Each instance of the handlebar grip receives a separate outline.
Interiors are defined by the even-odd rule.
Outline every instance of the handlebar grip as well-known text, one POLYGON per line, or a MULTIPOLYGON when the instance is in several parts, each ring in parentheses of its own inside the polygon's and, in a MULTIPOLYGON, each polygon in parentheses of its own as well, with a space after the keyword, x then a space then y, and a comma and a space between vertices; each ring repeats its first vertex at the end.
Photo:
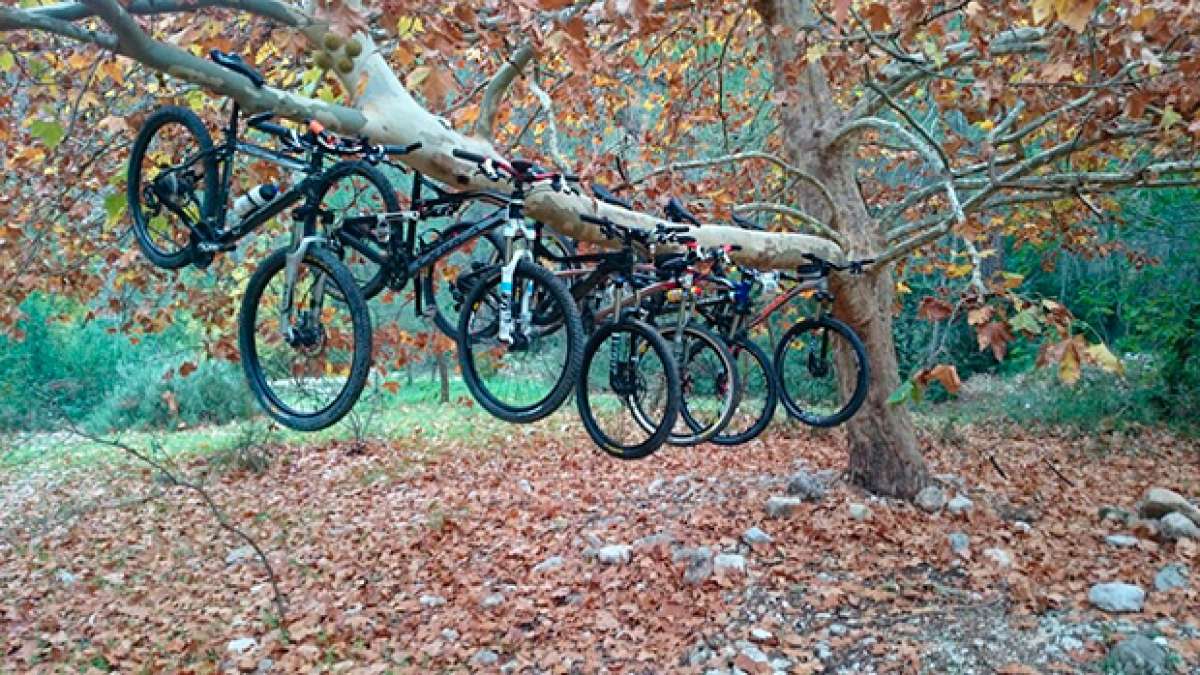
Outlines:
POLYGON ((561 174, 562 178, 567 182, 578 183, 581 181, 580 176, 576 174, 561 174))
POLYGON ((696 238, 691 236, 683 236, 674 238, 673 243, 688 245, 696 243, 696 238))
POLYGON ((454 149, 451 153, 454 157, 468 161, 479 163, 484 162, 486 158, 484 156, 464 150, 458 149, 454 149))
POLYGON ((691 228, 686 225, 669 225, 660 223, 658 226, 661 231, 667 233, 687 233, 691 228))
POLYGON ((581 221, 587 223, 599 225, 611 225, 611 222, 605 218, 593 216, 588 214, 580 213, 578 215, 581 221))
POLYGON ((285 139, 291 137, 291 131, 281 125, 270 122, 264 121, 251 125, 256 129, 275 136, 285 139))
POLYGON ((419 149, 423 146, 421 142, 416 142, 406 146, 392 145, 382 145, 381 148, 383 153, 387 155, 406 155, 419 149))

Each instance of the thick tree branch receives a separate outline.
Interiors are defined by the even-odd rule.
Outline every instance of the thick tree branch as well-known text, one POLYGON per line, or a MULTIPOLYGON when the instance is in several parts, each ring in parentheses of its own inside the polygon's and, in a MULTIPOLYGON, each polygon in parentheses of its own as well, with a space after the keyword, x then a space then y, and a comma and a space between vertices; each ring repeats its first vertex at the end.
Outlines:
MULTIPOLYGON (((131 0, 122 7, 131 15, 151 15, 169 13, 185 13, 207 8, 222 8, 236 10, 268 18, 287 26, 302 27, 313 23, 311 17, 290 4, 276 0, 131 0)), ((67 2, 58 4, 29 8, 29 13, 70 22, 96 15, 95 11, 85 2, 67 2)))
POLYGON ((810 215, 798 209, 781 204, 764 202, 751 202, 734 206, 732 210, 735 214, 768 212, 782 215, 802 223, 819 235, 830 239, 845 248, 845 240, 828 226, 810 215))
POLYGON ((109 50, 117 50, 117 38, 113 35, 89 30, 57 17, 31 11, 0 7, 0 32, 28 29, 44 31, 66 37, 80 42, 94 44, 109 50))

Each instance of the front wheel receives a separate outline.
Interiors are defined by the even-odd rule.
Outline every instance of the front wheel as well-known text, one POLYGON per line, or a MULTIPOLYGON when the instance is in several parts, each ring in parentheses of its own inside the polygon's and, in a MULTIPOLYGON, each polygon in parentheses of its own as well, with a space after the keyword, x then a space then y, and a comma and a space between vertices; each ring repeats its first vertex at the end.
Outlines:
POLYGON ((622 459, 640 459, 658 450, 667 440, 678 418, 681 401, 679 370, 670 346, 653 327, 639 320, 627 318, 620 322, 604 324, 591 336, 586 345, 576 390, 577 408, 585 429, 593 441, 607 454, 622 459))
POLYGON ((365 385, 371 362, 371 326, 367 305, 352 274, 329 250, 311 246, 295 266, 290 306, 288 302, 288 248, 277 250, 262 262, 250 280, 244 296, 239 319, 239 345, 243 367, 252 392, 269 415, 288 428, 304 431, 315 431, 330 426, 346 415, 357 401, 365 385))
POLYGON ((458 355, 464 381, 474 398, 491 414, 511 423, 528 423, 544 418, 557 410, 569 395, 578 375, 584 340, 579 312, 566 288, 550 271, 522 259, 514 269, 511 292, 507 307, 501 289, 501 269, 497 266, 480 276, 467 295, 459 320, 457 334, 458 355), (502 334, 507 327, 510 333, 507 337, 502 334))
POLYGON ((856 413, 865 399, 869 384, 869 366, 865 349, 858 335, 847 325, 831 317, 825 316, 817 319, 805 319, 789 328, 776 347, 774 359, 781 400, 789 414, 805 424, 817 427, 832 427, 844 422, 856 413), (842 383, 848 383, 849 390, 844 389, 842 383))

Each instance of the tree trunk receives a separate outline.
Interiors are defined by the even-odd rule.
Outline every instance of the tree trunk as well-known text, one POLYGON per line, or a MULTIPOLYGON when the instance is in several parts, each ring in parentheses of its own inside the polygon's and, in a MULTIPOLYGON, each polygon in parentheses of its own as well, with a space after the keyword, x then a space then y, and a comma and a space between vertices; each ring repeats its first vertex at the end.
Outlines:
MULTIPOLYGON (((826 75, 819 63, 804 65, 803 41, 795 40, 800 28, 816 20, 809 0, 760 0, 756 9, 767 25, 787 158, 822 181, 833 197, 837 212, 812 214, 835 225, 847 243, 847 255, 861 257, 884 248, 882 227, 869 216, 856 180, 855 149, 851 143, 829 145, 831 133, 841 126, 845 113, 837 104, 826 75)), ((889 405, 887 399, 900 383, 892 325, 894 282, 890 266, 861 277, 834 275, 830 287, 836 298, 833 314, 853 328, 863 340, 869 357, 870 389, 864 405, 847 424, 849 447, 849 471, 855 482, 878 494, 910 498, 929 482, 928 469, 917 446, 912 419, 906 407, 889 405)), ((839 368, 844 393, 852 384, 850 368, 839 368)), ((799 194, 801 204, 821 204, 812 192, 799 194)), ((848 354, 837 354, 838 361, 845 364, 848 354)))
POLYGON ((449 369, 445 350, 438 349, 436 353, 436 358, 437 370, 440 382, 440 388, 439 403, 446 404, 450 402, 450 392, 449 369))

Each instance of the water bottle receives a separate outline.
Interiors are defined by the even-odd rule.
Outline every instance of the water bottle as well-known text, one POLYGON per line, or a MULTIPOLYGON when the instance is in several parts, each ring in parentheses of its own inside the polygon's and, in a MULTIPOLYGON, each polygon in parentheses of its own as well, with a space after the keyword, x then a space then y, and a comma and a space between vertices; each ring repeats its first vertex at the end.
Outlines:
POLYGON ((278 188, 272 184, 263 184, 252 189, 237 199, 232 205, 231 214, 232 226, 241 222, 250 214, 274 200, 279 194, 278 188))

